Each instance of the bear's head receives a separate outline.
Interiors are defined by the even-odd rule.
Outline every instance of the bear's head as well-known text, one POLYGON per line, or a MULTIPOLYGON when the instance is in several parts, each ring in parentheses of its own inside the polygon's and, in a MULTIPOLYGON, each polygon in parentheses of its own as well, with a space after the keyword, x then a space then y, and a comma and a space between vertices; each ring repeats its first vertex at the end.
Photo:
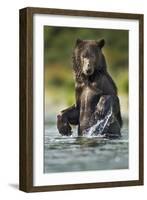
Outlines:
POLYGON ((104 39, 99 40, 101 41, 89 40, 85 40, 77 39, 76 44, 74 51, 74 57, 73 55, 74 61, 74 69, 75 73, 81 73, 85 75, 86 76, 91 76, 94 72, 95 70, 99 70, 104 66, 102 65, 106 65, 103 54, 102 53, 102 47, 103 47, 105 43, 104 39))

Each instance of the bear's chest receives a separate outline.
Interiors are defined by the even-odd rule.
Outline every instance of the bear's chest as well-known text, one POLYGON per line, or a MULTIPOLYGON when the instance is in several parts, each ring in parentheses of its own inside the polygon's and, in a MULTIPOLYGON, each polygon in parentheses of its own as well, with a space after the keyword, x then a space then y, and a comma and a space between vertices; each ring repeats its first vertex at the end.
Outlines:
POLYGON ((88 101, 92 100, 96 95, 97 97, 97 91, 92 88, 92 87, 87 86, 83 88, 81 98, 83 98, 83 102, 84 100, 87 101, 90 100, 88 101))
POLYGON ((89 110, 90 112, 91 108, 93 111, 93 109, 97 103, 100 91, 95 87, 95 84, 89 84, 91 85, 86 85, 82 88, 80 101, 81 107, 81 108, 85 110, 86 108, 87 112, 89 110))

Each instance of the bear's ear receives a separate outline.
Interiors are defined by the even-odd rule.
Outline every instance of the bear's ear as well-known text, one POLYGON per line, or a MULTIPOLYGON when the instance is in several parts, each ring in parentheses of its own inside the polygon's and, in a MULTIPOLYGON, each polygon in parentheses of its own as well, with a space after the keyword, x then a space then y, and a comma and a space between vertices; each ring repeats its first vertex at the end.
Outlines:
POLYGON ((102 39, 101 40, 97 42, 98 46, 101 48, 105 45, 105 41, 106 40, 102 39))
POLYGON ((82 40, 78 38, 76 41, 76 46, 77 46, 83 43, 83 40, 82 40))

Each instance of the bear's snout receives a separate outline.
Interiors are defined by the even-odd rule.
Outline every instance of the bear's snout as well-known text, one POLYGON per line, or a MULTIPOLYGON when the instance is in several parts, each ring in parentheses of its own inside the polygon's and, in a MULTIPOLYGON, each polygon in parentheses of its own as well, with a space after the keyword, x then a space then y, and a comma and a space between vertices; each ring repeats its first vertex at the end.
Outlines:
POLYGON ((94 72, 94 67, 95 69, 93 61, 91 59, 87 58, 82 58, 83 63, 82 61, 83 65, 83 74, 86 74, 84 75, 89 76, 93 74, 94 72))
POLYGON ((86 72, 87 74, 91 74, 92 70, 91 69, 87 69, 86 72))

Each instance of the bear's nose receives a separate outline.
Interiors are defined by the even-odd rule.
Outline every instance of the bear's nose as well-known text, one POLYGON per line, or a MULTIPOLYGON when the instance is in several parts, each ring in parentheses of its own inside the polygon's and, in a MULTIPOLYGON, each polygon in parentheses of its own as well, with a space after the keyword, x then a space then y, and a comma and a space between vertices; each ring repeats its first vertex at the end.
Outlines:
POLYGON ((88 74, 91 73, 91 69, 87 69, 86 71, 88 74))

